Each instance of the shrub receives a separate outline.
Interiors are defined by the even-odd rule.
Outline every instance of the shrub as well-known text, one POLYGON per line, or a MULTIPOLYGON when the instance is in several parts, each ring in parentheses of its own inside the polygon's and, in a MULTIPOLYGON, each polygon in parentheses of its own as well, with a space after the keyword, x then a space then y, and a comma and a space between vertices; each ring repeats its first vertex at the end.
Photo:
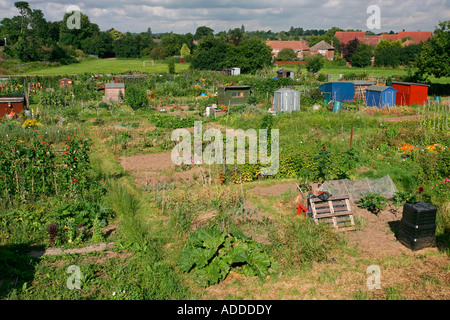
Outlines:
POLYGON ((148 106, 148 102, 149 102, 146 90, 142 87, 134 85, 128 85, 125 90, 125 95, 127 104, 133 109, 137 109, 142 108, 148 106))
POLYGON ((314 73, 316 73, 320 71, 320 70, 324 65, 325 61, 322 55, 317 55, 315 56, 309 57, 306 59, 307 63, 306 68, 309 72, 314 73))
POLYGON ((356 201, 360 208, 366 209, 375 214, 377 214, 386 207, 387 203, 388 203, 387 199, 382 196, 379 195, 374 193, 370 193, 356 201))

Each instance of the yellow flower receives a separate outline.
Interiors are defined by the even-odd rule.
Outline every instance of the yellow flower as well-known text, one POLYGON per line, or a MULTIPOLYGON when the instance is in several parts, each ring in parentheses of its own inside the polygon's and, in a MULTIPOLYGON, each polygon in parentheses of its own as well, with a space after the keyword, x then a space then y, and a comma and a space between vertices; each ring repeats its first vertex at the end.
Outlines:
POLYGON ((22 221, 22 218, 20 217, 17 219, 20 221, 22 221))

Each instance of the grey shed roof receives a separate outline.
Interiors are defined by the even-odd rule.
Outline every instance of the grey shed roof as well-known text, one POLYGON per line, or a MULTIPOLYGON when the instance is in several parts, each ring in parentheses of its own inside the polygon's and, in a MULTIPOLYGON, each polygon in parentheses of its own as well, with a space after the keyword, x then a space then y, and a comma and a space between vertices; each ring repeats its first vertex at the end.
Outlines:
POLYGON ((123 83, 106 83, 105 86, 106 89, 125 88, 125 84, 123 83))
POLYGON ((376 91, 380 92, 384 91, 389 88, 394 90, 397 91, 397 90, 393 88, 388 86, 383 86, 373 85, 365 89, 371 91, 376 91))
POLYGON ((276 92, 290 92, 299 91, 292 88, 286 87, 288 88, 282 88, 275 91, 276 92))
POLYGON ((355 81, 351 81, 356 85, 374 85, 375 83, 373 82, 361 80, 353 80, 355 81))
POLYGON ((426 84, 418 83, 402 82, 396 81, 392 81, 392 84, 408 85, 412 85, 425 86, 430 87, 430 85, 426 84))

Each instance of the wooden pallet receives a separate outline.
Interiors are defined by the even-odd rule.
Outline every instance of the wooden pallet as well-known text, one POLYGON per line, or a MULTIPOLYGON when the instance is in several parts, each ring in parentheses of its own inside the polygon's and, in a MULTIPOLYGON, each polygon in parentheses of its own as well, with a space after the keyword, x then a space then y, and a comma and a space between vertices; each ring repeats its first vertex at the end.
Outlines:
POLYGON ((345 231, 356 230, 352 211, 350 205, 349 196, 332 195, 326 202, 316 197, 314 198, 309 198, 310 202, 313 220, 317 223, 321 222, 325 222, 331 225, 338 231, 345 231))

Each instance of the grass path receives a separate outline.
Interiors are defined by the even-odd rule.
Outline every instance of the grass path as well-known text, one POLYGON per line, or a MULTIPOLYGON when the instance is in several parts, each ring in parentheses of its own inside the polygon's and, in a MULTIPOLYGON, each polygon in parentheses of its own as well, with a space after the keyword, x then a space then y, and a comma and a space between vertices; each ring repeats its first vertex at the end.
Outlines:
MULTIPOLYGON (((150 63, 146 63, 144 68, 144 63, 145 59, 88 59, 79 63, 54 67, 43 68, 25 72, 22 74, 33 75, 67 75, 89 73, 111 73, 118 74, 130 71, 164 73, 168 72, 168 64, 157 60, 154 66, 150 63)), ((180 72, 188 68, 189 64, 176 64, 176 72, 180 72)))

